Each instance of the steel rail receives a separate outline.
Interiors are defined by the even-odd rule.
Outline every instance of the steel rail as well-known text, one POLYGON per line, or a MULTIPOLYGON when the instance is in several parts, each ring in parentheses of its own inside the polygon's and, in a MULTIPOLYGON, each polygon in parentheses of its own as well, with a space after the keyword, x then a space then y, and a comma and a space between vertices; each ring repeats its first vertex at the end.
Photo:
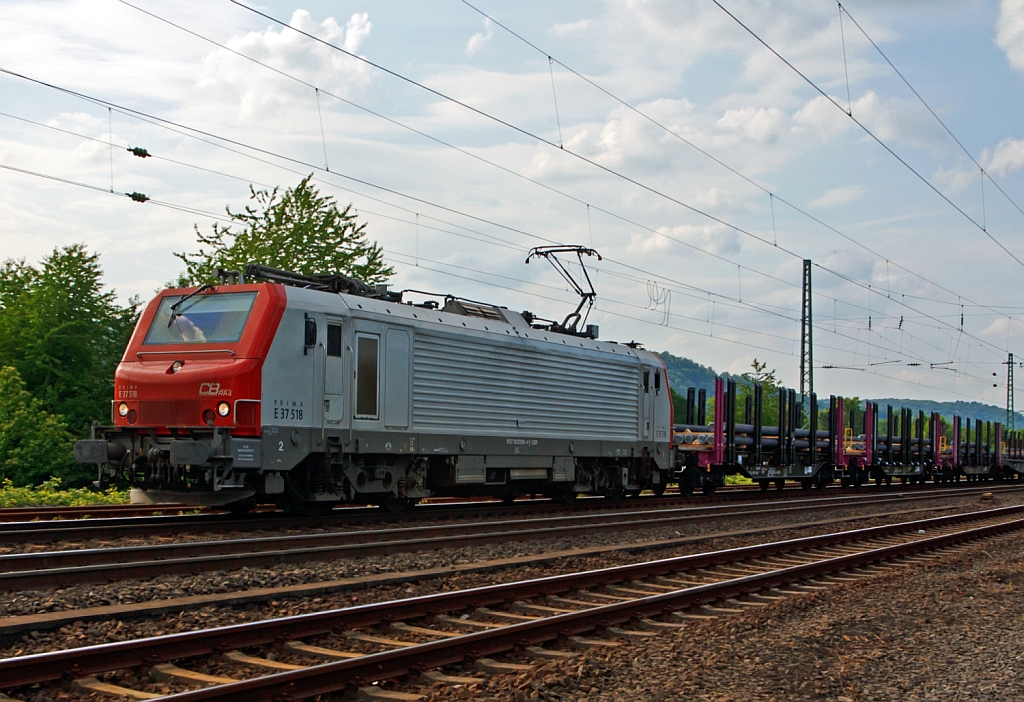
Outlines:
MULTIPOLYGON (((701 568, 898 534, 1011 516, 1024 512, 1024 506, 1011 506, 969 513, 925 519, 705 553, 469 589, 437 593, 431 595, 156 637, 90 646, 0 660, 0 681, 8 688, 59 680, 70 675, 81 676, 248 647, 271 644, 277 641, 328 634, 337 629, 346 630, 463 609, 499 605, 511 600, 526 599, 701 568)), ((787 569, 785 573, 790 582, 811 576, 787 569)), ((1012 524, 1024 524, 1024 520, 1014 520, 1012 524)))
POLYGON ((141 516, 148 516, 155 512, 203 509, 198 507, 175 504, 155 506, 151 505, 105 504, 87 506, 19 507, 0 508, 0 524, 26 522, 38 519, 51 521, 56 520, 80 519, 87 515, 104 515, 108 514, 129 517, 134 515, 141 516))
MULTIPOLYGON (((215 528, 220 531, 311 526, 334 524, 377 522, 389 523, 423 519, 439 519, 486 514, 510 514, 572 510, 598 510, 615 507, 618 503, 602 498, 584 497, 569 505, 544 498, 520 500, 510 504, 495 500, 468 499, 436 501, 417 505, 411 510, 395 514, 386 512, 377 507, 352 506, 336 508, 327 514, 315 516, 296 516, 273 510, 261 511, 242 517, 219 513, 169 515, 165 514, 130 517, 49 518, 34 522, 35 517, 46 517, 46 512, 11 514, 20 521, 4 521, 3 510, 0 510, 0 534, 24 541, 18 532, 32 532, 31 537, 46 538, 46 530, 61 531, 61 540, 68 536, 87 538, 116 536, 119 531, 145 529, 150 533, 173 531, 176 526, 182 533, 191 527, 204 530, 215 528)), ((654 509, 664 505, 685 504, 699 506, 706 502, 716 503, 747 499, 757 496, 757 490, 745 487, 741 489, 719 491, 713 496, 685 496, 669 494, 659 498, 646 497, 630 502, 654 509)), ((192 510, 196 507, 174 505, 143 508, 158 512, 192 510)), ((93 510, 81 509, 76 514, 93 514, 93 510)))
MULTIPOLYGON (((517 539, 535 539, 572 533, 643 528, 734 517, 737 512, 750 517, 806 511, 823 507, 850 507, 934 499, 936 495, 896 495, 878 496, 850 496, 709 507, 699 507, 548 517, 534 519, 386 529, 122 547, 8 554, 0 556, 0 590, 33 589, 161 575, 217 571, 336 558, 420 551, 438 547, 453 548, 517 539)), ((944 490, 937 497, 956 496, 944 490)))
POLYGON ((666 611, 684 609, 820 576, 834 574, 857 567, 881 562, 1024 528, 1024 518, 831 558, 807 564, 790 566, 767 572, 568 613, 383 652, 343 661, 310 666, 303 669, 165 696, 166 702, 273 702, 283 699, 302 699, 346 689, 350 686, 397 678, 410 673, 465 661, 467 657, 480 658, 509 651, 519 646, 535 645, 599 628, 617 625, 638 617, 650 617, 666 611))
MULTIPOLYGON (((621 504, 601 497, 581 497, 570 505, 545 498, 518 500, 511 504, 495 500, 466 499, 458 500, 447 499, 418 504, 411 511, 394 514, 385 512, 376 507, 344 507, 322 516, 305 517, 260 510, 246 517, 236 517, 223 513, 206 512, 198 515, 155 515, 151 513, 182 512, 200 509, 179 504, 164 506, 99 506, 95 509, 79 508, 36 508, 11 508, 0 511, 0 536, 22 542, 31 538, 68 540, 73 538, 114 537, 128 528, 154 534, 184 532, 190 527, 222 531, 326 525, 331 524, 378 522, 390 523, 410 520, 459 518, 467 513, 493 513, 501 515, 515 515, 524 512, 552 512, 614 509, 621 504), (142 516, 107 517, 103 514, 131 513, 137 509, 142 516), (61 532, 47 537, 48 530, 61 532)), ((691 495, 667 494, 661 497, 644 497, 625 501, 648 509, 683 504, 693 507, 710 507, 729 502, 766 497, 755 485, 720 489, 713 495, 691 495)), ((923 489, 921 485, 896 485, 892 486, 869 486, 881 494, 912 494, 923 489)), ((1013 484, 972 486, 936 487, 929 491, 1004 490, 1017 488, 1013 484)), ((786 490, 786 499, 820 499, 820 492, 810 493, 798 490, 786 490)), ((842 489, 837 485, 828 487, 828 493, 842 489)))

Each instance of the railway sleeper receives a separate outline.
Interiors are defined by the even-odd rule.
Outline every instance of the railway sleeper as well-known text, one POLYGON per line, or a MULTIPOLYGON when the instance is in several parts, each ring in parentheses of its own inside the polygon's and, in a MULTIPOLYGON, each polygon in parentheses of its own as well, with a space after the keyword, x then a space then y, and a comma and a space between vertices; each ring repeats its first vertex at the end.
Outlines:
POLYGON ((545 599, 549 604, 575 606, 586 608, 591 608, 597 606, 599 606, 598 603, 559 597, 560 596, 549 596, 545 599))
POLYGON ((587 650, 595 648, 608 647, 618 647, 622 645, 621 643, 609 640, 594 639, 580 636, 572 636, 567 638, 567 643, 572 647, 581 650, 587 650))
MULTIPOLYGON (((87 677, 74 680, 68 686, 70 691, 87 696, 95 694, 123 697, 135 700, 148 700, 162 697, 162 694, 145 692, 98 680, 96 677, 87 677)), ((0 700, 11 700, 6 695, 0 695, 0 700)))
POLYGON ((606 637, 610 637, 617 636, 627 638, 635 638, 639 639, 655 637, 659 635, 657 632, 648 630, 638 630, 624 629, 620 627, 607 627, 603 632, 606 637))
POLYGON ((222 655, 221 660, 226 663, 262 668, 277 671, 299 670, 308 666, 304 666, 276 661, 261 657, 253 656, 237 651, 232 651, 222 655))
POLYGON ((334 661, 339 660, 344 660, 361 657, 366 654, 347 651, 343 651, 316 646, 312 646, 299 641, 288 641, 283 646, 285 651, 296 654, 316 658, 334 661))
POLYGON ((485 678, 470 677, 450 675, 436 670, 428 671, 420 675, 419 682, 425 684, 442 683, 452 685, 466 685, 477 684, 485 681, 485 678))
POLYGON ((741 608, 732 608, 718 607, 710 605, 702 605, 697 610, 699 613, 711 616, 718 616, 739 614, 744 613, 745 610, 741 608))
POLYGON ((658 621, 650 619, 643 619, 636 625, 643 629, 651 631, 662 631, 677 630, 685 628, 685 624, 679 623, 658 621))
POLYGON ((173 664, 158 664, 151 667, 149 672, 150 678, 156 682, 181 682, 190 684, 211 685, 220 685, 237 682, 238 679, 224 676, 210 675, 181 668, 173 664))
POLYGON ((464 616, 467 618, 453 617, 446 615, 436 615, 434 618, 437 622, 451 625, 477 629, 484 629, 499 628, 505 625, 500 624, 476 621, 468 618, 468 614, 464 616))
POLYGON ((384 646, 397 647, 401 648, 406 647, 410 647, 418 645, 416 642, 392 639, 373 635, 357 631, 346 631, 344 635, 348 638, 357 641, 376 644, 384 646))
POLYGON ((391 631, 400 633, 404 632, 442 638, 452 638, 464 635, 462 632, 454 632, 410 625, 403 622, 394 622, 388 626, 391 631))
POLYGON ((489 658, 484 658, 474 662, 474 668, 479 671, 492 674, 520 673, 531 672, 536 668, 532 665, 500 662, 489 658))
POLYGON ((527 646, 524 650, 525 654, 538 659, 563 659, 576 657, 577 653, 573 652, 549 649, 544 648, 540 646, 527 646))

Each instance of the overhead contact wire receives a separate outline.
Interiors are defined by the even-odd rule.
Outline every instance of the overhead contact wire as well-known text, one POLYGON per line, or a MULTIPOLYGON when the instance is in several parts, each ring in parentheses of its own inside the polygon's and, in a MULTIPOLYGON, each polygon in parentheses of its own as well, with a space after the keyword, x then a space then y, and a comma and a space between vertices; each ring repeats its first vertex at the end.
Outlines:
MULTIPOLYGON (((550 58, 564 69, 571 73, 611 99, 638 115, 754 187, 768 195, 770 199, 774 240, 772 245, 777 247, 777 238, 773 200, 778 200, 800 214, 871 254, 880 260, 889 261, 887 257, 775 193, 684 137, 671 128, 657 120, 588 77, 569 66, 498 20, 484 12, 466 0, 461 0, 465 5, 539 53, 550 58)), ((951 295, 960 297, 956 292, 897 262, 891 262, 894 266, 951 295)), ((915 298, 944 303, 944 301, 914 296, 915 298)), ((973 301, 970 302, 980 307, 992 308, 973 301)), ((820 266, 823 271, 833 273, 830 269, 820 266)), ((783 248, 788 253, 793 253, 783 248)))

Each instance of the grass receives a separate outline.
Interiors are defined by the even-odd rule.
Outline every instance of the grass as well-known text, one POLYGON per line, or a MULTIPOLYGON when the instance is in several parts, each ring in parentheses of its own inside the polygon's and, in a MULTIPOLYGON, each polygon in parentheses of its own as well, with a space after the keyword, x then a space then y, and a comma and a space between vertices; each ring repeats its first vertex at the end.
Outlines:
POLYGON ((77 506, 123 504, 130 502, 128 490, 119 491, 113 488, 103 491, 99 491, 89 488, 63 488, 59 478, 53 477, 38 486, 15 487, 8 478, 0 482, 0 508, 39 506, 77 506))
POLYGON ((753 485, 754 483, 751 479, 739 474, 725 475, 725 485, 753 485))

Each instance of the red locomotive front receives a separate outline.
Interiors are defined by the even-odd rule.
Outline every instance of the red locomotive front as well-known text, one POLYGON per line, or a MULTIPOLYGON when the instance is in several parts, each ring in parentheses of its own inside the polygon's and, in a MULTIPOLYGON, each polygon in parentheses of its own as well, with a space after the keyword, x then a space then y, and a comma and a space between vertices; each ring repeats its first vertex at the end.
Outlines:
POLYGON ((116 372, 111 415, 113 426, 74 447, 77 460, 101 464, 101 483, 126 475, 133 486, 132 499, 138 502, 161 501, 210 504, 210 493, 222 493, 212 502, 239 502, 240 492, 252 493, 252 489, 230 473, 230 465, 244 465, 247 456, 258 452, 263 364, 286 306, 286 296, 281 286, 266 283, 165 290, 149 303, 142 314, 116 372))
POLYGON ((262 364, 284 309, 285 297, 280 285, 232 285, 229 293, 208 289, 167 290, 151 302, 142 315, 116 373, 112 417, 115 426, 154 429, 158 434, 173 433, 174 429, 209 427, 230 427, 232 436, 259 436, 259 411, 262 364))

